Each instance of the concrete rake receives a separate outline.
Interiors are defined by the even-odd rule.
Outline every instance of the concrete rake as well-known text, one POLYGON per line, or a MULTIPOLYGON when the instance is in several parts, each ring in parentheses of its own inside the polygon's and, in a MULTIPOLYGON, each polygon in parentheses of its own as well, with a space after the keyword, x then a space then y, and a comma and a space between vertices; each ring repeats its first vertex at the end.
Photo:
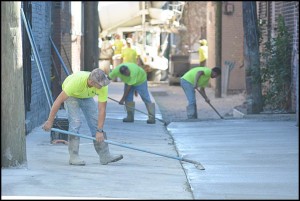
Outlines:
MULTIPOLYGON (((139 148, 126 145, 116 142, 109 140, 104 140, 106 143, 118 146, 135 150, 148 153, 157 155, 169 158, 174 159, 181 161, 184 161, 189 163, 193 163, 197 169, 201 170, 205 170, 205 169, 200 162, 199 162, 181 157, 172 156, 164 154, 151 151, 145 150, 139 148)), ((79 134, 72 132, 55 128, 52 128, 51 131, 58 132, 63 134, 72 135, 88 139, 95 140, 97 139, 95 138, 90 136, 79 134)))

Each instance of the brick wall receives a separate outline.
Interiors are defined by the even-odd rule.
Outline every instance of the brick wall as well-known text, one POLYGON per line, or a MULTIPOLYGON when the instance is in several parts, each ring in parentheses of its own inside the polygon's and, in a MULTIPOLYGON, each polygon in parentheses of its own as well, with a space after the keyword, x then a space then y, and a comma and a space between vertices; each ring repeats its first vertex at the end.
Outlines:
MULTIPOLYGON (((71 73, 69 61, 71 62, 71 55, 70 46, 71 42, 70 33, 71 26, 70 13, 70 2, 60 1, 62 2, 52 2, 52 23, 53 23, 51 36, 60 56, 61 57, 66 68, 68 69, 69 73, 71 73)), ((57 71, 55 79, 53 81, 53 97, 56 98, 60 94, 61 90, 61 85, 63 81, 67 75, 61 62, 61 61, 52 47, 52 54, 55 65, 53 64, 52 68, 52 72, 57 71)))
MULTIPOLYGON (((81 2, 36 2, 32 1, 32 26, 33 34, 45 75, 52 93, 52 98, 54 101, 61 91, 61 82, 65 79, 66 75, 61 63, 56 54, 50 42, 49 37, 51 36, 52 39, 70 73, 78 71, 83 69, 81 60, 83 59, 82 49, 81 14, 81 2), (52 54, 59 76, 56 74, 54 65, 51 58, 52 54), (77 5, 73 11, 73 16, 71 15, 72 9, 71 10, 72 4, 77 5), (78 18, 74 24, 74 16, 78 18), (51 81, 51 76, 55 77, 51 81), (71 27, 77 27, 75 29, 71 27)), ((32 93, 30 109, 26 114, 26 133, 28 133, 34 128, 41 125, 48 117, 50 109, 45 93, 40 75, 35 61, 32 61, 32 93)))
MULTIPOLYGON (((62 58, 64 63, 67 67, 70 73, 79 71, 83 69, 83 56, 82 49, 83 51, 82 38, 82 3, 80 2, 54 2, 53 5, 53 19, 52 36, 56 46, 62 58)), ((54 57, 56 62, 59 66, 60 80, 63 80, 67 77, 60 62, 57 57, 54 57)), ((57 85, 58 89, 56 90, 58 94, 61 90, 57 85)))
MULTIPOLYGON (((243 64, 243 43, 244 39, 243 28, 242 2, 238 1, 227 1, 222 4, 222 48, 221 52, 222 76, 221 80, 222 90, 222 94, 224 95, 238 91, 242 91, 246 89, 245 82, 245 68, 243 64)), ((209 51, 209 58, 213 58, 216 53, 214 47, 216 46, 215 41, 216 40, 215 35, 215 2, 207 2, 207 31, 209 51)), ((212 67, 216 66, 214 59, 208 59, 208 66, 212 67)), ((215 89, 215 82, 211 80, 211 86, 215 89)))
MULTIPOLYGON (((48 86, 51 86, 50 79, 51 54, 49 41, 50 29, 51 22, 50 17, 51 4, 47 2, 38 2, 32 1, 32 31, 35 42, 45 75, 48 81, 48 86)), ((30 132, 34 128, 38 126, 44 122, 47 118, 50 110, 48 102, 46 97, 38 67, 35 60, 32 60, 32 94, 30 107, 30 111, 26 112, 26 133, 30 132)))
MULTIPOLYGON (((281 3, 280 11, 283 15, 284 16, 286 25, 288 28, 289 33, 293 36, 291 42, 291 49, 295 50, 294 51, 294 54, 299 54, 299 3, 295 1, 286 1, 281 3)), ((297 68, 299 68, 299 64, 298 66, 293 64, 294 62, 292 57, 291 63, 292 73, 292 102, 292 111, 296 112, 297 97, 297 93, 299 93, 296 86, 298 82, 297 77, 297 68)), ((299 63, 299 60, 294 63, 299 63)))
POLYGON ((222 91, 224 95, 231 91, 241 91, 246 88, 245 77, 245 69, 243 59, 244 45, 243 47, 244 38, 243 25, 243 21, 242 2, 238 1, 228 1, 222 4, 222 68, 222 87, 223 85, 222 91), (231 8, 233 11, 231 15, 231 8), (226 84, 227 88, 228 91, 226 91, 226 84))
MULTIPOLYGON (((208 51, 208 56, 207 65, 208 67, 212 67, 216 66, 215 57, 216 53, 215 48, 214 48, 216 44, 215 43, 216 39, 215 34, 216 31, 215 30, 215 9, 214 2, 207 2, 207 33, 208 51)), ((215 88, 215 81, 211 82, 211 87, 215 88)), ((223 79, 222 77, 221 79, 223 79)))

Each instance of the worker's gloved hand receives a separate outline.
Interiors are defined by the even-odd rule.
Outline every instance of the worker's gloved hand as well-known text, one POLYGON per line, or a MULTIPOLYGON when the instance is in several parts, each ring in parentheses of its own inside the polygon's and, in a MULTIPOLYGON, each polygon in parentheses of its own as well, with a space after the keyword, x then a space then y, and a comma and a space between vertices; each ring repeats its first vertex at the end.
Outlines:
POLYGON ((51 127, 52 129, 53 121, 51 121, 47 120, 44 124, 42 128, 46 131, 50 131, 51 127))

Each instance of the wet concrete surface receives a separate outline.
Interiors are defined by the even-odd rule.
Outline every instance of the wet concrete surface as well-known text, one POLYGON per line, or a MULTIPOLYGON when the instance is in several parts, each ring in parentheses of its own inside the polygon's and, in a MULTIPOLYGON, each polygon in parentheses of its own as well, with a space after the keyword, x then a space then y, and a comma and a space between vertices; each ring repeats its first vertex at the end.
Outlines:
MULTIPOLYGON (((206 170, 198 170, 193 163, 184 162, 117 146, 110 145, 111 152, 117 154, 123 154, 124 158, 120 161, 104 166, 99 164, 99 159, 92 145, 91 140, 81 138, 80 155, 87 162, 86 166, 75 167, 68 164, 68 153, 66 144, 49 144, 49 133, 43 131, 40 126, 33 130, 26 138, 26 147, 28 162, 26 167, 2 169, 1 186, 1 198, 25 200, 36 199, 170 199, 216 199, 299 199, 299 158, 299 134, 294 115, 281 118, 259 115, 246 115, 239 119, 234 115, 233 108, 243 103, 245 99, 243 94, 237 94, 221 98, 214 98, 214 90, 207 89, 207 93, 213 105, 224 118, 220 118, 203 99, 200 95, 197 96, 198 112, 198 120, 186 120, 186 99, 182 90, 179 86, 169 86, 165 84, 149 83, 149 89, 156 103, 156 117, 161 118, 168 122, 167 126, 157 120, 155 125, 146 124, 147 116, 135 111, 135 123, 123 123, 122 120, 126 114, 124 107, 112 101, 108 101, 105 128, 109 139, 123 144, 172 156, 177 156, 200 162, 206 170)), ((117 100, 121 99, 124 84, 112 82, 109 89, 109 96, 117 100)), ((135 97, 136 108, 145 112, 146 108, 140 97, 135 97)), ((89 135, 88 126, 84 122, 80 133, 89 135)), ((66 115, 63 110, 60 116, 66 115)))
POLYGON ((198 119, 192 120, 187 120, 186 112, 185 108, 187 103, 184 93, 180 86, 169 86, 166 84, 153 84, 150 89, 157 103, 160 107, 163 117, 169 123, 167 128, 174 141, 177 150, 180 156, 200 162, 205 168, 205 170, 200 170, 190 163, 182 163, 195 199, 212 200, 231 199, 299 199, 299 133, 295 115, 289 114, 237 115, 234 110, 235 107, 243 104, 246 99, 243 93, 235 94, 220 98, 215 98, 214 91, 210 88, 206 89, 206 93, 210 99, 212 104, 224 119, 221 119, 216 113, 203 99, 199 94, 197 95, 198 119))
POLYGON ((249 119, 241 119, 235 120, 213 120, 197 122, 179 122, 168 124, 168 129, 174 140, 178 151, 180 155, 199 161, 205 167, 205 171, 200 171, 191 165, 184 163, 183 165, 190 183, 195 199, 297 199, 299 195, 299 160, 298 158, 299 154, 298 131, 293 121, 264 121, 249 119))
MULTIPOLYGON (((108 140, 142 150, 144 151, 140 151, 109 144, 111 154, 121 154, 125 157, 117 162, 106 165, 100 165, 99 158, 93 147, 93 143, 90 139, 81 138, 79 155, 86 162, 86 166, 70 166, 68 163, 69 159, 68 146, 64 144, 50 144, 50 133, 42 130, 42 125, 36 128, 26 136, 26 147, 27 163, 25 166, 13 168, 3 168, 1 172, 1 199, 6 200, 66 200, 81 200, 94 199, 92 200, 121 199, 137 200, 144 199, 193 199, 193 195, 184 171, 179 160, 170 159, 156 154, 149 153, 146 151, 173 156, 178 156, 172 139, 164 125, 157 121, 156 124, 146 124, 147 115, 135 111, 135 122, 131 123, 123 123, 122 119, 127 116, 123 106, 115 102, 109 100, 107 104, 107 116, 105 122, 104 129, 107 134, 108 140)), ((109 96, 120 101, 123 91, 123 83, 113 82, 109 88, 109 96)), ((79 134, 91 136, 86 122, 82 113, 82 127, 79 134)), ((147 113, 146 107, 139 96, 135 100, 137 109, 147 113)), ((66 112, 62 109, 57 116, 62 117, 66 117, 66 112)), ((157 117, 161 118, 159 109, 156 105, 157 109, 157 117)))

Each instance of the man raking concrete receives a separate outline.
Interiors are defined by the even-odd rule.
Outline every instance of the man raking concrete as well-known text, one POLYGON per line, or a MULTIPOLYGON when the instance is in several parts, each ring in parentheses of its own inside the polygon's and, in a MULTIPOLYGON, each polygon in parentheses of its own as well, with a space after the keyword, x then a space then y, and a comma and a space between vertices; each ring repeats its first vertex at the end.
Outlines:
MULTIPOLYGON (((55 116, 59 109, 62 103, 65 103, 65 107, 68 115, 69 125, 69 131, 76 133, 78 133, 82 123, 80 119, 80 110, 82 111, 86 119, 92 135, 96 139, 93 141, 94 147, 100 158, 100 163, 104 165, 121 160, 124 156, 120 155, 111 155, 109 149, 108 144, 104 141, 107 137, 103 129, 106 116, 106 109, 108 93, 108 85, 110 81, 101 69, 95 69, 91 72, 81 71, 70 75, 65 79, 62 85, 62 91, 56 99, 53 104, 47 121, 44 123, 43 128, 46 131, 50 131, 54 121, 55 116), (93 98, 93 97, 97 95, 98 97, 98 107, 93 98)), ((69 134, 68 139, 69 143, 68 148, 70 156, 69 165, 85 165, 85 161, 79 158, 79 149, 80 137, 69 134)))

